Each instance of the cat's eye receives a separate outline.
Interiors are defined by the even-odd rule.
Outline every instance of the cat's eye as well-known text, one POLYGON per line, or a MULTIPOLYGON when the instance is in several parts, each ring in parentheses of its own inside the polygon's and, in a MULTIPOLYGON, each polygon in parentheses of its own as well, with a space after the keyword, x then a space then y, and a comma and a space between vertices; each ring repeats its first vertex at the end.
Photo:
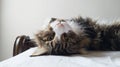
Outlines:
POLYGON ((64 20, 60 20, 60 22, 67 22, 64 20))

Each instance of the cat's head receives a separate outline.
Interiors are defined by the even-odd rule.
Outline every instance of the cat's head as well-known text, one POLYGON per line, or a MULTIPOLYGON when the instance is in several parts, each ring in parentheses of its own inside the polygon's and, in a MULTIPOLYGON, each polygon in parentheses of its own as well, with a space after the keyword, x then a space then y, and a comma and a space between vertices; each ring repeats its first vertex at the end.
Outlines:
POLYGON ((50 22, 49 23, 49 27, 52 28, 52 29, 55 33, 55 38, 56 36, 59 40, 61 36, 63 33, 68 33, 68 31, 72 31, 72 28, 67 21, 62 19, 52 18, 50 22))
MULTIPOLYGON (((63 19, 55 18, 51 18, 51 20, 50 20, 48 25, 47 28, 51 28, 53 32, 54 30, 55 34, 55 38, 56 36, 59 40, 61 36, 63 33, 68 33, 70 31, 74 32, 75 34, 79 35, 84 33, 84 29, 83 26, 78 23, 76 23, 78 22, 73 20, 67 19, 63 19)), ((80 21, 83 22, 83 20, 80 21)))
POLYGON ((66 20, 54 18, 50 18, 52 19, 49 21, 48 25, 46 25, 46 27, 41 30, 35 35, 37 40, 39 40, 37 42, 38 44, 40 40, 45 41, 50 41, 57 38, 59 41, 60 39, 62 34, 65 33, 69 33, 67 32, 72 31, 72 28, 66 20))

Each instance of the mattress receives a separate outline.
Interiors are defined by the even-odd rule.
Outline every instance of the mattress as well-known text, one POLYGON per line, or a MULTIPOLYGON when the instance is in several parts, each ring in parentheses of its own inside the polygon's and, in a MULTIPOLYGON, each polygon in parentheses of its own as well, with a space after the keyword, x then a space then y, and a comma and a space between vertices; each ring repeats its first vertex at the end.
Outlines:
POLYGON ((113 52, 115 51, 99 52, 88 52, 90 53, 86 55, 82 55, 66 56, 56 56, 52 55, 42 56, 33 57, 29 57, 34 51, 37 48, 35 47, 36 48, 31 48, 24 52, 18 55, 8 59, 1 62, 0 63, 0 67, 120 67, 120 51, 117 51, 113 52))

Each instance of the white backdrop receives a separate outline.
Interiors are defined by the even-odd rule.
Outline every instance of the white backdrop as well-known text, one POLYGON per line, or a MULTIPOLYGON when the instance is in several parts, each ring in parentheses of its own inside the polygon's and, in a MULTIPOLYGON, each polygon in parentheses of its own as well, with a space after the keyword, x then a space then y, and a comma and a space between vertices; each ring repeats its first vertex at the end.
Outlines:
POLYGON ((21 35, 23 34, 28 35, 32 37, 34 33, 38 30, 39 30, 40 26, 42 25, 44 20, 49 17, 67 18, 69 18, 81 15, 84 16, 94 17, 105 18, 116 18, 120 17, 120 0, 1 0, 2 2, 1 1, 2 6, 1 11, 1 17, 2 15, 0 22, 1 25, 0 26, 1 27, 0 30, 0 60, 3 60, 12 57, 12 50, 14 41, 16 37, 16 36, 21 35))

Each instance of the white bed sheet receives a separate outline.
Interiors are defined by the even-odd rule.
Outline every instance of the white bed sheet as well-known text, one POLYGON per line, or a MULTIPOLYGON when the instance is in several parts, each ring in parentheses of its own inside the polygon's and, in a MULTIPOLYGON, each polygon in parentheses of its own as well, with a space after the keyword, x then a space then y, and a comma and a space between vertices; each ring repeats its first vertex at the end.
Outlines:
POLYGON ((83 55, 67 56, 55 56, 51 55, 47 56, 29 57, 33 52, 36 48, 32 48, 16 56, 9 59, 5 60, 1 62, 0 63, 0 67, 120 67, 120 53, 119 51, 113 52, 91 52, 91 53, 87 55, 83 55))

